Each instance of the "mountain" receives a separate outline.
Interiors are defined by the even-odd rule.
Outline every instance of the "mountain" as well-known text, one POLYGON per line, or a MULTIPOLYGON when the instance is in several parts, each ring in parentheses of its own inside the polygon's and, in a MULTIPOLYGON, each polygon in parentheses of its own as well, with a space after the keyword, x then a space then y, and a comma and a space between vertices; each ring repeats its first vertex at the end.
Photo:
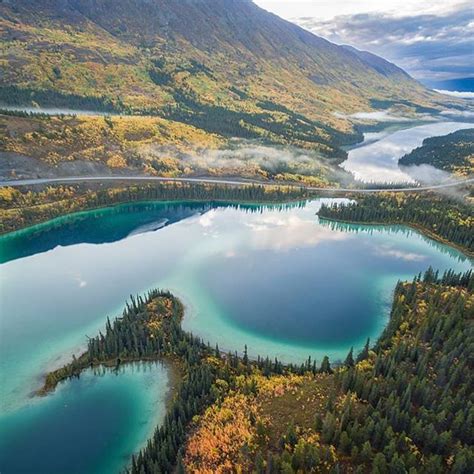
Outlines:
POLYGON ((349 45, 343 45, 342 47, 355 55, 374 70, 379 73, 392 80, 413 81, 405 71, 394 64, 370 52, 359 50, 349 45))
POLYGON ((460 78, 447 80, 435 81, 425 81, 428 87, 435 89, 452 91, 465 92, 474 92, 474 77, 466 77, 460 78))
POLYGON ((337 155, 339 146, 353 142, 358 138, 345 114, 370 109, 373 103, 394 103, 398 101, 415 106, 432 106, 435 96, 398 67, 372 54, 333 44, 258 7, 251 0, 3 0, 0 4, 2 74, 0 78, 0 101, 7 104, 29 104, 33 102, 44 105, 156 115, 189 124, 220 135, 288 143, 337 155))

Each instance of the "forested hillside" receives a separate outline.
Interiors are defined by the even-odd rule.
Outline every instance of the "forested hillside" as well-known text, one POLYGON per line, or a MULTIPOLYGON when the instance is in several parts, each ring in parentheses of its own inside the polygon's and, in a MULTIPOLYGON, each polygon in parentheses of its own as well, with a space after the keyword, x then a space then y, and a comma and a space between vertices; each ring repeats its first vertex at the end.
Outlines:
POLYGON ((142 201, 177 201, 182 200, 206 202, 219 201, 234 202, 238 204, 249 203, 278 203, 301 200, 311 196, 304 188, 285 186, 261 186, 252 184, 239 186, 214 185, 210 184, 162 182, 152 184, 130 185, 125 182, 121 184, 115 183, 104 184, 100 183, 92 188, 87 184, 82 185, 78 184, 49 186, 44 189, 26 188, 19 189, 11 187, 0 187, 0 234, 15 231, 32 225, 37 224, 71 213, 115 205, 115 204, 142 201))
POLYGON ((358 138, 347 118, 334 112, 348 113, 370 108, 374 100, 418 106, 436 106, 437 96, 427 90, 394 65, 378 57, 335 45, 314 35, 259 8, 251 0, 197 0, 185 2, 174 0, 17 0, 0 4, 2 75, 0 79, 0 102, 11 104, 28 104, 141 114, 155 114, 168 119, 177 120, 220 135, 255 139, 282 140, 330 154, 337 153, 337 148, 358 138))
POLYGON ((257 141, 231 139, 182 122, 151 116, 55 116, 2 111, 0 115, 0 153, 4 152, 0 161, 0 179, 20 179, 40 177, 122 174, 133 175, 142 174, 166 177, 193 176, 233 176, 261 180, 292 181, 322 187, 333 185, 341 174, 333 169, 346 156, 341 150, 330 159, 323 154, 313 150, 298 149, 288 144, 292 141, 275 134, 271 146, 257 141))
POLYGON ((445 136, 426 138, 423 142, 422 146, 415 149, 411 152, 400 159, 399 164, 406 166, 427 164, 446 171, 462 176, 466 176, 474 173, 474 128, 469 129, 460 130, 445 136))

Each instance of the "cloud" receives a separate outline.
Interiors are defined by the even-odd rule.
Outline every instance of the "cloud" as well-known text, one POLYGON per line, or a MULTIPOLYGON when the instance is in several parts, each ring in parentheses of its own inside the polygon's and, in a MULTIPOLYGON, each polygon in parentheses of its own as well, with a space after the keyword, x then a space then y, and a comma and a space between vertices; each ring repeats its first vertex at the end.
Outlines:
POLYGON ((434 14, 428 14, 400 16, 393 13, 377 12, 338 16, 328 20, 320 20, 316 17, 297 18, 293 20, 301 26, 338 44, 349 44, 363 50, 370 51, 394 62, 418 79, 439 80, 455 77, 465 77, 474 76, 473 48, 474 22, 474 10, 467 2, 445 11, 438 11, 434 14))
POLYGON ((450 117, 454 116, 455 117, 460 117, 473 118, 474 116, 474 111, 468 110, 448 109, 440 112, 441 115, 449 116, 450 117))
MULTIPOLYGON (((193 153, 182 155, 179 160, 183 166, 188 166, 194 169, 203 170, 215 169, 230 174, 237 174, 257 172, 261 170, 271 174, 288 173, 299 173, 307 175, 316 175, 323 171, 329 171, 329 167, 318 153, 290 147, 271 147, 238 140, 230 148, 214 150, 209 149, 197 150, 193 153)), ((158 145, 146 145, 139 151, 142 156, 150 158, 160 158, 169 156, 169 149, 158 145)))
POLYGON ((401 122, 413 120, 412 118, 405 117, 393 115, 389 111, 383 110, 385 111, 367 112, 359 112, 348 115, 343 114, 339 112, 335 112, 334 115, 344 118, 353 118, 361 120, 369 120, 381 122, 401 122))
POLYGON ((407 261, 421 261, 427 258, 423 255, 411 252, 408 252, 397 249, 391 248, 387 246, 380 246, 375 248, 375 256, 394 258, 395 259, 407 261))
POLYGON ((368 144, 362 147, 355 148, 349 151, 347 161, 343 162, 340 166, 354 175, 355 179, 366 182, 379 183, 409 183, 422 182, 428 184, 438 183, 445 179, 443 172, 427 165, 416 167, 399 167, 399 159, 416 148, 422 145, 425 138, 432 136, 443 136, 461 129, 472 128, 472 124, 460 122, 437 122, 397 131, 386 137, 381 136, 379 140, 368 144))
POLYGON ((199 166, 220 169, 248 169, 249 167, 256 166, 270 173, 280 173, 285 172, 308 173, 315 172, 321 169, 322 166, 317 155, 308 153, 295 149, 260 146, 248 146, 244 145, 235 148, 223 150, 209 150, 201 156, 193 156, 188 158, 190 161, 199 166))
POLYGON ((81 275, 77 274, 75 274, 73 278, 77 283, 79 288, 83 288, 87 286, 87 281, 83 279, 81 275))
POLYGON ((405 173, 409 175, 417 182, 423 185, 434 185, 453 180, 452 175, 445 171, 436 168, 430 165, 424 164, 420 165, 414 165, 406 167, 401 165, 401 168, 405 173))
POLYGON ((205 228, 209 228, 213 226, 213 222, 216 216, 216 212, 215 210, 211 210, 199 216, 198 222, 200 226, 205 228))
MULTIPOLYGON (((360 0, 356 1, 336 0, 253 0, 256 4, 277 14, 285 18, 290 19, 296 17, 316 17, 320 19, 328 19, 340 15, 356 14, 362 12, 382 12, 389 13, 400 16, 401 11, 406 17, 420 12, 420 0, 385 0, 377 2, 373 0, 360 0)), ((451 10, 458 4, 466 2, 456 0, 425 0, 423 3, 423 12, 437 14, 451 10)))
POLYGON ((437 92, 443 94, 460 98, 463 98, 474 99, 474 92, 453 91, 433 89, 437 92))

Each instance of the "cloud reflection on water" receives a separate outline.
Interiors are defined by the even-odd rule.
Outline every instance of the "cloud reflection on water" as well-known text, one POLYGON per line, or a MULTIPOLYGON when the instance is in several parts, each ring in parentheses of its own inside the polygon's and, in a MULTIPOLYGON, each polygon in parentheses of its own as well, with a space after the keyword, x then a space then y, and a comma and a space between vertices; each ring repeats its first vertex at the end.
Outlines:
POLYGON ((376 246, 374 249, 374 254, 378 257, 386 257, 394 259, 403 260, 409 262, 414 262, 426 260, 426 255, 418 254, 420 253, 410 252, 383 245, 385 246, 376 246))
POLYGON ((399 159, 416 148, 422 145, 424 139, 433 136, 442 136, 461 129, 472 128, 473 124, 458 122, 439 122, 397 131, 387 136, 383 136, 380 140, 349 150, 348 159, 341 164, 342 168, 352 173, 357 180, 365 182, 380 183, 416 183, 416 176, 410 176, 405 170, 400 168, 398 164, 399 159))
POLYGON ((247 223, 247 227, 251 230, 251 244, 254 248, 280 251, 298 248, 314 247, 324 242, 333 241, 343 241, 351 238, 350 234, 338 231, 334 231, 327 227, 315 225, 315 220, 304 219, 295 215, 285 214, 262 216, 259 220, 247 223))

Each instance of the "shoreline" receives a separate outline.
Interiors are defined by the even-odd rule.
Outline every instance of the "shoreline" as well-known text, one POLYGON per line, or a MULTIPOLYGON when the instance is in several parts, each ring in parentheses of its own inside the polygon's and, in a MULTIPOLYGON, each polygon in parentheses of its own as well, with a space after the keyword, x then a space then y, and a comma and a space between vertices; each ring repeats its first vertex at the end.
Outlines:
MULTIPOLYGON (((178 358, 171 356, 129 358, 121 359, 118 365, 116 359, 111 359, 90 363, 80 362, 85 353, 77 359, 78 365, 74 373, 68 375, 60 376, 55 382, 48 385, 45 378, 45 383, 43 387, 35 393, 35 396, 46 396, 52 393, 60 383, 66 382, 71 378, 76 376, 80 377, 84 370, 91 368, 102 366, 112 369, 112 368, 140 362, 153 362, 166 364, 169 376, 169 384, 167 388, 165 407, 168 412, 183 380, 183 373, 178 358)), ((470 252, 440 238, 428 231, 421 226, 411 224, 395 223, 381 223, 353 222, 321 217, 319 219, 329 222, 338 222, 346 224, 352 224, 368 226, 388 226, 393 225, 410 227, 418 231, 429 238, 459 250, 464 254, 470 257, 470 252)), ((165 201, 153 200, 155 201, 132 201, 106 206, 106 208, 112 208, 124 204, 144 202, 167 202, 165 201)), ((331 363, 333 367, 338 367, 332 361, 331 363)), ((274 204, 284 204, 283 202, 271 203, 274 204)), ((79 212, 89 212, 94 210, 87 210, 79 212)), ((233 201, 242 204, 246 204, 240 201, 233 201)), ((248 204, 263 204, 256 202, 248 204)), ((225 355, 225 351, 220 351, 225 355)), ((168 202, 177 202, 172 200, 168 202)), ((224 202, 232 202, 230 201, 221 201, 224 202)), ((58 216, 64 217, 68 215, 58 216)))
MULTIPOLYGON (((119 201, 102 206, 86 208, 58 215, 49 219, 34 223, 5 232, 0 232, 0 238, 5 237, 9 237, 30 231, 34 231, 37 226, 39 228, 45 226, 52 225, 61 219, 75 216, 79 217, 83 214, 91 212, 107 210, 131 204, 176 203, 182 202, 199 203, 227 204, 244 205, 262 205, 266 206, 277 205, 282 205, 301 202, 318 197, 317 196, 309 197, 302 197, 298 198, 292 198, 287 200, 271 201, 252 201, 225 199, 217 199, 205 200, 188 198, 190 199, 171 199, 135 200, 119 201)), ((68 202, 68 200, 62 200, 44 204, 38 204, 25 208, 12 208, 12 210, 29 210, 36 207, 51 205, 58 203, 68 202)))
MULTIPOLYGON (((76 368, 74 373, 70 373, 62 375, 58 375, 58 378, 51 382, 47 382, 47 377, 60 371, 72 362, 67 363, 59 369, 45 372, 42 375, 44 381, 42 386, 32 393, 32 397, 44 397, 54 392, 58 385, 74 377, 79 377, 84 371, 101 367, 112 370, 117 370, 121 367, 137 363, 162 363, 168 367, 170 373, 173 372, 173 378, 178 377, 180 370, 178 362, 171 357, 163 356, 158 356, 154 357, 146 357, 121 359, 119 363, 113 359, 104 360, 91 363, 83 363, 76 368)), ((80 361, 81 359, 86 353, 85 351, 77 360, 80 361)), ((172 382, 174 386, 176 381, 172 382)))
POLYGON ((206 183, 200 183, 166 182, 160 181, 154 185, 150 183, 131 184, 121 183, 109 184, 99 183, 99 188, 88 186, 75 188, 72 195, 61 196, 56 200, 49 201, 42 194, 47 187, 38 192, 38 197, 47 202, 35 202, 30 205, 21 203, 14 207, 2 206, 0 213, 3 223, 0 227, 0 237, 11 235, 17 232, 28 231, 37 226, 52 224, 57 220, 76 214, 101 210, 134 203, 199 202, 250 205, 276 205, 304 201, 310 197, 314 197, 315 193, 300 187, 282 185, 262 186, 255 184, 249 184, 244 186, 214 185, 206 183))
POLYGON ((333 222, 342 224, 355 225, 378 227, 389 226, 403 226, 419 232, 422 235, 430 239, 459 251, 470 260, 474 259, 474 251, 472 251, 448 240, 436 234, 419 224, 398 222, 374 222, 352 221, 324 217, 318 215, 320 220, 328 222, 333 222))
MULTIPOLYGON (((229 204, 240 205, 255 205, 274 206, 301 202, 321 198, 326 196, 302 196, 299 198, 289 198, 288 200, 270 201, 249 201, 234 199, 212 199, 207 201, 200 199, 172 199, 132 200, 119 201, 103 206, 86 208, 68 213, 60 214, 53 218, 38 222, 6 232, 0 232, 0 238, 11 238, 29 232, 33 232, 39 230, 43 227, 53 226, 61 220, 76 216, 77 217, 87 213, 112 209, 131 204, 175 203, 184 202, 199 203, 199 202, 225 205, 229 204)), ((474 260, 474 252, 466 248, 448 240, 438 235, 419 224, 407 222, 374 222, 350 221, 324 217, 318 214, 318 218, 324 221, 348 224, 374 226, 391 226, 396 225, 408 227, 419 232, 426 237, 435 241, 453 248, 459 251, 469 258, 474 260)), ((52 205, 63 202, 68 202, 71 200, 62 200, 46 204, 39 204, 23 209, 30 209, 41 206, 52 205)), ((351 193, 344 192, 346 195, 351 193)), ((85 196, 83 195, 75 199, 85 196)))

